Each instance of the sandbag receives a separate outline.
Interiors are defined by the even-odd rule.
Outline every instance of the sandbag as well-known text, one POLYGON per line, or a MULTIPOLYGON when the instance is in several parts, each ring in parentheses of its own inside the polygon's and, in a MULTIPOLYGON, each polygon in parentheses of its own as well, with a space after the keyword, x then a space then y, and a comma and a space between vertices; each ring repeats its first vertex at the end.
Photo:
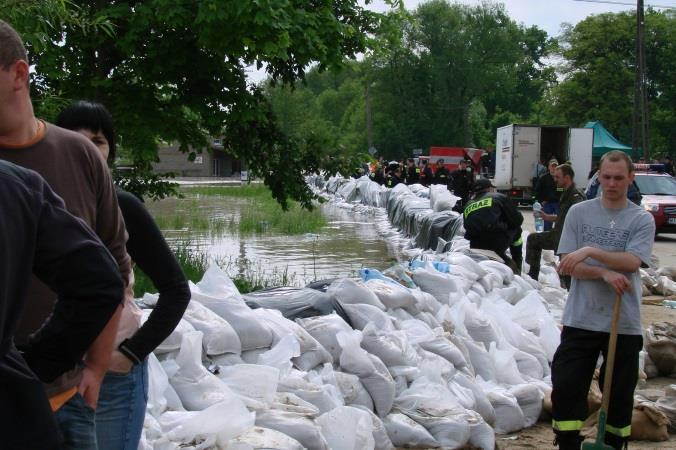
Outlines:
POLYGON ((495 411, 496 420, 492 426, 497 434, 505 434, 520 430, 525 427, 525 418, 516 398, 507 390, 491 382, 479 382, 479 384, 486 393, 489 400, 495 411))
POLYGON ((276 368, 260 365, 241 364, 239 365, 220 368, 218 378, 226 384, 230 389, 241 397, 247 398, 261 405, 256 409, 265 409, 270 408, 274 400, 279 378, 280 371, 276 368))
POLYGON ((229 450, 247 450, 251 449, 256 450, 303 450, 304 448, 298 441, 278 431, 266 428, 255 426, 233 439, 229 441, 226 448, 229 450))
POLYGON ((645 332, 646 342, 645 347, 651 359, 657 368, 660 375, 665 376, 676 376, 676 324, 668 322, 653 323, 645 332))
POLYGON ((509 391, 517 400, 519 406, 523 412, 525 427, 529 427, 535 424, 540 416, 543 406, 544 395, 537 386, 530 384, 522 384, 510 388, 509 391))
POLYGON ((376 356, 387 366, 416 366, 419 358, 414 349, 409 343, 405 333, 401 331, 390 331, 377 328, 373 323, 369 323, 363 330, 361 345, 363 349, 371 354, 376 356))
POLYGON ((351 304, 367 304, 376 307, 381 310, 385 310, 385 307, 375 294, 366 287, 361 281, 356 281, 346 278, 336 280, 327 288, 327 294, 344 306, 351 304))
POLYGON ((319 409, 314 405, 289 392, 276 392, 272 404, 271 409, 290 412, 313 418, 319 415, 320 413, 319 409))
POLYGON ((486 394, 478 384, 474 378, 464 373, 459 372, 453 377, 453 381, 459 385, 464 387, 472 391, 474 398, 474 406, 473 410, 480 414, 483 418, 485 422, 492 426, 495 421, 497 415, 486 394))
POLYGON ((394 447, 387 433, 387 431, 381 418, 374 414, 373 411, 366 408, 362 406, 355 406, 358 408, 368 413, 371 418, 373 427, 373 431, 374 445, 375 450, 393 450, 394 447))
POLYGON ((298 441, 304 447, 308 449, 329 450, 328 445, 321 432, 321 428, 310 419, 300 414, 284 411, 269 410, 257 412, 255 423, 258 426, 276 430, 298 441))
POLYGON ((336 314, 329 314, 329 315, 303 319, 298 319, 297 322, 330 353, 334 362, 338 362, 341 354, 342 350, 336 338, 339 332, 352 332, 352 327, 336 314))
POLYGON ((316 419, 329 446, 333 450, 374 450, 375 444, 373 433, 373 426, 371 418, 367 412, 360 409, 348 406, 342 406, 324 414, 316 419))
POLYGON ((670 421, 670 428, 672 431, 676 431, 676 384, 673 384, 665 388, 665 395, 657 400, 656 403, 657 408, 667 416, 670 421))
POLYGON ((477 376, 481 376, 485 380, 490 380, 497 381, 496 371, 493 360, 489 354, 482 345, 477 344, 470 339, 461 338, 461 340, 467 349, 469 354, 472 366, 477 376))
POLYGON ((315 405, 319 410, 321 414, 343 405, 343 399, 339 390, 330 384, 318 384, 305 379, 302 372, 292 371, 290 375, 280 380, 278 387, 278 391, 283 392, 288 392, 294 394, 305 401, 315 405))
POLYGON ((280 311, 283 316, 288 319, 293 320, 300 318, 319 316, 330 314, 334 312, 342 313, 340 305, 331 298, 327 293, 314 289, 308 287, 304 288, 290 287, 273 287, 241 295, 246 303, 251 309, 265 308, 280 311))
POLYGON ((424 427, 405 415, 400 413, 390 413, 383 421, 392 444, 398 447, 429 448, 438 448, 440 445, 428 431, 424 427))
MULTIPOLYGON (((189 322, 182 318, 169 336, 157 347, 152 351, 157 355, 171 352, 179 350, 181 345, 182 337, 186 332, 195 331, 195 329, 189 322)), ((149 314, 150 310, 143 310, 142 323, 143 325, 149 314)))
POLYGON ((414 308, 416 303, 416 299, 409 289, 391 280, 387 281, 383 279, 370 279, 365 282, 366 287, 374 293, 386 308, 392 309, 397 308, 414 308))
POLYGON ((345 304, 344 309, 350 320, 354 328, 354 329, 363 330, 366 325, 370 322, 374 323, 379 328, 385 330, 394 330, 394 326, 391 318, 383 311, 369 304, 345 304))
POLYGON ((432 295, 439 303, 449 305, 449 294, 461 291, 456 281, 452 276, 440 272, 430 266, 415 269, 412 274, 413 281, 424 291, 432 295))
POLYGON ((427 429, 441 447, 450 449, 461 448, 467 444, 471 436, 471 430, 468 421, 468 416, 466 412, 460 411, 443 415, 434 415, 429 412, 424 412, 420 410, 412 410, 404 412, 407 416, 427 429))
POLYGON ((363 406, 370 410, 374 409, 373 400, 357 376, 352 374, 336 371, 334 374, 341 392, 343 396, 345 404, 354 406, 359 405, 363 406))
POLYGON ((669 440, 668 426, 670 422, 666 415, 662 412, 652 403, 645 402, 635 406, 632 412, 631 431, 630 440, 642 440, 647 441, 660 442, 669 440))
POLYGON ((231 325, 225 320, 209 309, 198 302, 191 300, 183 316, 196 330, 203 332, 203 344, 205 352, 209 355, 218 355, 226 353, 240 354, 242 349, 239 337, 231 325))

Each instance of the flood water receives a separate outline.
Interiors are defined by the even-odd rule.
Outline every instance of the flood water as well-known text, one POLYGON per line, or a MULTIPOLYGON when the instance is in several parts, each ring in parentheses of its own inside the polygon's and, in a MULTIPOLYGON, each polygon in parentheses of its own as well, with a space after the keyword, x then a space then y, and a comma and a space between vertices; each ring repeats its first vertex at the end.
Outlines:
MULTIPOLYGON (((382 270, 391 266, 397 259, 397 249, 378 236, 372 215, 366 214, 357 214, 330 204, 323 204, 318 206, 327 219, 327 225, 317 233, 301 235, 281 235, 269 233, 241 236, 226 230, 210 230, 198 231, 166 227, 162 230, 171 248, 183 245, 206 254, 232 275, 237 274, 248 274, 274 281, 276 285, 283 284, 302 286, 312 281, 347 276, 356 276, 358 270, 363 267, 375 268, 382 270)), ((147 207, 155 218, 165 215, 170 217, 181 211, 194 211, 197 204, 197 213, 207 219, 228 221, 232 219, 238 220, 241 210, 249 205, 245 199, 213 196, 198 196, 187 193, 183 199, 169 198, 155 202, 147 202, 147 207)))

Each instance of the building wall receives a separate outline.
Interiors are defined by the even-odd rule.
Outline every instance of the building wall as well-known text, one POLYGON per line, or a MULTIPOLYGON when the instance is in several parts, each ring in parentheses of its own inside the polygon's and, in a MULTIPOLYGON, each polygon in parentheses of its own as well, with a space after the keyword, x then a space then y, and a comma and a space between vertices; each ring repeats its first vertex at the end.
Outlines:
POLYGON ((235 175, 234 171, 241 165, 231 157, 220 150, 204 151, 196 156, 195 162, 188 161, 188 154, 180 151, 176 145, 159 148, 158 152, 159 162, 152 164, 153 170, 160 173, 173 172, 176 176, 189 177, 210 177, 214 176, 227 177, 235 175))

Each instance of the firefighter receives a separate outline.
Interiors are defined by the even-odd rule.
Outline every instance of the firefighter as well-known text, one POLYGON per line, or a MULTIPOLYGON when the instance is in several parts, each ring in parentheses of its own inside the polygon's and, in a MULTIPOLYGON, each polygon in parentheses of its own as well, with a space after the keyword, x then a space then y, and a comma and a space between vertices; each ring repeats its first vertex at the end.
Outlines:
POLYGON ((521 227, 523 220, 523 216, 506 196, 500 193, 491 192, 492 185, 489 179, 478 179, 473 186, 474 198, 467 204, 463 214, 464 218, 465 238, 470 241, 470 248, 490 250, 499 255, 516 274, 520 274, 522 262, 522 250, 521 227), (512 258, 507 256, 506 251, 509 247, 512 258))
POLYGON ((460 203, 459 207, 462 208, 468 203, 472 185, 472 174, 467 170, 468 166, 466 160, 461 160, 458 165, 458 169, 451 173, 451 187, 453 194, 462 199, 457 203, 460 203))
POLYGON ((420 159, 420 165, 419 182, 424 186, 428 187, 433 181, 434 177, 432 170, 429 166, 427 159, 420 159))
POLYGON ((407 160, 407 165, 405 173, 405 183, 408 185, 414 184, 419 182, 420 174, 420 168, 415 166, 415 161, 412 157, 407 160))
POLYGON ((445 167, 443 159, 439 159, 436 164, 434 176, 434 184, 444 185, 448 187, 450 179, 450 171, 445 167))
POLYGON ((399 184, 403 182, 402 177, 402 173, 401 169, 398 165, 389 172, 386 178, 385 186, 388 188, 392 188, 399 184))

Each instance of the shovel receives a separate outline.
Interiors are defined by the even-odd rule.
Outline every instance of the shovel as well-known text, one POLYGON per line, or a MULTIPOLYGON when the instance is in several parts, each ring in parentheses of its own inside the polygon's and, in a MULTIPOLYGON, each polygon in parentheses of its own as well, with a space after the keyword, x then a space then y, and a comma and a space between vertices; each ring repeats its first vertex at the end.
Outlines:
POLYGON ((592 442, 584 442, 582 446, 582 450, 614 450, 613 447, 604 443, 604 439, 606 428, 606 424, 611 388, 618 332, 617 331, 620 313, 621 296, 616 294, 612 318, 605 371, 602 402, 598 418, 598 428, 596 440, 592 442))

